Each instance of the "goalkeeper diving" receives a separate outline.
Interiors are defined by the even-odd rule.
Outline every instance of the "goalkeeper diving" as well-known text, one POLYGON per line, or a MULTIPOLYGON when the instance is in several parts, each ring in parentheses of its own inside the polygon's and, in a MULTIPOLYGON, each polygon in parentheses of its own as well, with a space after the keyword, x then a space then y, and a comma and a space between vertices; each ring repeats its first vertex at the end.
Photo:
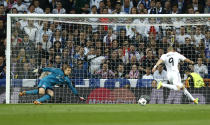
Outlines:
POLYGON ((56 85, 67 84, 68 86, 72 91, 81 101, 85 101, 85 98, 80 96, 79 95, 77 91, 73 86, 69 77, 69 76, 71 73, 71 67, 66 65, 65 65, 61 68, 63 69, 55 68, 47 68, 37 69, 33 71, 39 73, 48 71, 52 73, 48 75, 41 79, 38 85, 38 89, 36 89, 28 91, 24 91, 19 93, 20 96, 27 95, 37 95, 35 94, 43 95, 42 97, 34 101, 34 104, 40 104, 50 99, 54 95, 53 86, 56 85))

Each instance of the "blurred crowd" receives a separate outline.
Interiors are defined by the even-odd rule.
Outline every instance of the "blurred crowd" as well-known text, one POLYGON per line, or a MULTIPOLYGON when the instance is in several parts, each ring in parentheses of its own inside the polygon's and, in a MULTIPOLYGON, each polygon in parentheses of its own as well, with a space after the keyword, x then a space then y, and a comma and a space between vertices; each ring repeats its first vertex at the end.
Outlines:
MULTIPOLYGON (((152 25, 160 21, 156 18, 143 18, 141 19, 133 19, 131 24, 140 24, 129 26, 112 26, 84 24, 73 24, 56 21, 27 20, 19 19, 13 21, 12 30, 12 39, 11 73, 14 78, 19 79, 33 79, 37 77, 32 71, 36 68, 50 67, 61 68, 64 64, 72 66, 72 78, 117 78, 140 79, 154 79, 155 75, 164 71, 165 67, 160 66, 156 73, 152 74, 151 69, 163 53, 166 53, 167 47, 172 46, 179 52, 188 58, 194 61, 196 65, 191 65, 181 64, 179 68, 183 78, 186 78, 185 71, 185 67, 189 67, 193 71, 198 73, 205 78, 210 78, 210 38, 209 21, 204 25, 186 25, 162 26, 152 25)), ((1 32, 0 37, 0 78, 5 78, 5 64, 6 32, 6 13, 13 13, 36 14, 191 14, 210 13, 210 0, 0 0, 0 28, 1 32)), ((166 18, 172 22, 178 24, 184 24, 185 19, 173 19, 166 18)), ((94 17, 89 22, 95 22, 94 17)))

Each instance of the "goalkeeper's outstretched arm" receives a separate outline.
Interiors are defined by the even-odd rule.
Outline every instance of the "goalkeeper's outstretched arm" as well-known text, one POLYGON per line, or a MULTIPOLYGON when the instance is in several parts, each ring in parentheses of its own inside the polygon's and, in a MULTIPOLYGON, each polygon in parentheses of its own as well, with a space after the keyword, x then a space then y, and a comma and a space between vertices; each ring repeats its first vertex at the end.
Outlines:
POLYGON ((85 101, 85 98, 80 96, 79 96, 78 92, 74 86, 73 88, 73 84, 72 86, 71 82, 69 78, 66 78, 67 83, 69 88, 71 89, 75 96, 77 96, 81 101, 85 101))

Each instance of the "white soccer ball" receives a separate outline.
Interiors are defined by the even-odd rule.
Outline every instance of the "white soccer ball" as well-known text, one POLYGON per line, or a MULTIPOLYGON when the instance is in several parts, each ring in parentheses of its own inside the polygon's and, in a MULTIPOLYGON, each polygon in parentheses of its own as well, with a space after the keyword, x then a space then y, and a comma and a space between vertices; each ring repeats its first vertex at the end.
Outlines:
POLYGON ((147 104, 147 100, 143 98, 141 98, 138 100, 138 104, 143 105, 141 106, 145 106, 147 104))

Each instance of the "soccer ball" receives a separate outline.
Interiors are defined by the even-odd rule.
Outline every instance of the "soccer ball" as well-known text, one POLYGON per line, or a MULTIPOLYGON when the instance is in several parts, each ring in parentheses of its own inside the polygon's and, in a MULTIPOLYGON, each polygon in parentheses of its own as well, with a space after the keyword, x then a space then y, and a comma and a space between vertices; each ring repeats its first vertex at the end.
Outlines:
POLYGON ((138 100, 138 104, 143 105, 141 106, 145 106, 147 104, 147 100, 145 98, 141 98, 138 100))

